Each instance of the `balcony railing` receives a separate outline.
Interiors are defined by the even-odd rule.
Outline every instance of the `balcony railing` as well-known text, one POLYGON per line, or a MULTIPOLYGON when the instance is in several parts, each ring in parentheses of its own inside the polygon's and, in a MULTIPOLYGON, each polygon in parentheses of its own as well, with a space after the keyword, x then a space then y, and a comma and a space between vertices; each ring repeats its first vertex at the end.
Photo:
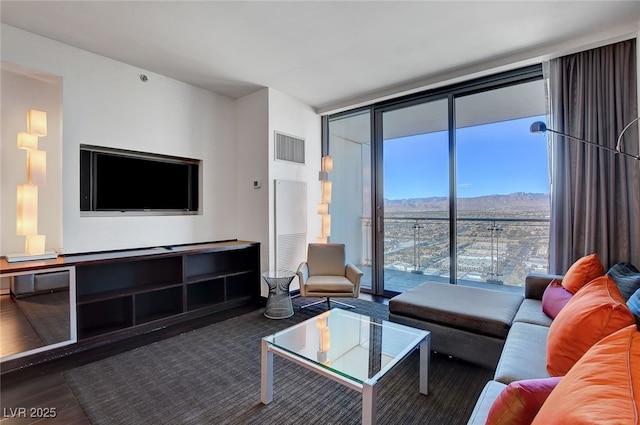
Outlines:
MULTIPOLYGON (((523 285, 526 274, 530 272, 548 272, 548 260, 549 220, 545 218, 457 218, 457 284, 499 287, 506 290, 523 285)), ((384 251, 385 289, 400 292, 427 280, 450 281, 450 249, 449 218, 389 217, 384 219, 384 251)), ((363 250, 366 254, 361 264, 366 270, 371 263, 370 219, 363 219, 364 233, 363 250)), ((369 273, 365 270, 363 288, 371 284, 369 273)))

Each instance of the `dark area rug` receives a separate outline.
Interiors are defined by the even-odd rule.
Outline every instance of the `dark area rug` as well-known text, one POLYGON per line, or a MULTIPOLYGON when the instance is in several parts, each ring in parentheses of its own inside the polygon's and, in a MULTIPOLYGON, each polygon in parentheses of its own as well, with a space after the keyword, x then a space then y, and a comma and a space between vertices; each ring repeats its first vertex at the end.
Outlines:
POLYGON ((65 341, 70 339, 70 328, 69 291, 60 291, 35 295, 16 299, 17 304, 31 325, 42 341, 44 346, 65 341))
MULTIPOLYGON (((260 342, 263 337, 323 312, 327 308, 324 304, 300 311, 299 305, 310 300, 294 299, 295 315, 289 319, 273 320, 266 318, 260 310, 145 346, 65 372, 65 377, 87 415, 94 424, 336 424, 361 424, 361 397, 359 393, 274 355, 274 401, 267 406, 260 403, 260 342)), ((378 385, 378 424, 465 424, 484 385, 493 375, 493 371, 433 353, 430 371, 430 394, 426 396, 419 394, 419 352, 415 351, 383 378, 378 385)), ((388 306, 362 300, 349 300, 357 307, 355 312, 383 319, 388 319, 388 306)))

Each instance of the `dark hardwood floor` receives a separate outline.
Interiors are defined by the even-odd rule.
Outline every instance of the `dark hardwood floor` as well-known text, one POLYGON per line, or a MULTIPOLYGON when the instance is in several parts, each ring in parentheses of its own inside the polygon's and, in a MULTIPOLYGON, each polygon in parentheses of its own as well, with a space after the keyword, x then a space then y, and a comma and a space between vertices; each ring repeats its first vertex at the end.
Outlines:
POLYGON ((1 393, 2 415, 1 424, 60 424, 77 425, 90 423, 71 390, 68 386, 64 377, 61 372, 49 372, 40 375, 5 383, 3 378, 1 393))
MULTIPOLYGON (((31 424, 48 425, 58 424, 71 425, 80 425, 91 424, 66 382, 63 372, 69 369, 86 364, 194 329, 224 320, 230 317, 246 313, 264 307, 263 304, 238 308, 231 311, 222 312, 203 317, 143 335, 140 335, 103 346, 86 350, 19 370, 0 374, 0 425, 27 425, 31 424)), ((361 299, 387 304, 389 299, 362 294, 361 299)))

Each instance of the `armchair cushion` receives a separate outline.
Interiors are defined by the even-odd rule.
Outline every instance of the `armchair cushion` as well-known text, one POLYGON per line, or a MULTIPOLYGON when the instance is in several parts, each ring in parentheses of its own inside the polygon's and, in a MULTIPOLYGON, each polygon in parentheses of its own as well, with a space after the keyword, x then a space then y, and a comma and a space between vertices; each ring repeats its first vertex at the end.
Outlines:
POLYGON ((354 293, 354 284, 345 277, 343 276, 319 276, 315 275, 309 277, 305 284, 307 292, 316 293, 343 293, 347 292, 354 293))
POLYGON ((343 244, 309 244, 308 249, 307 261, 310 276, 320 275, 327 276, 345 276, 345 248, 343 244))

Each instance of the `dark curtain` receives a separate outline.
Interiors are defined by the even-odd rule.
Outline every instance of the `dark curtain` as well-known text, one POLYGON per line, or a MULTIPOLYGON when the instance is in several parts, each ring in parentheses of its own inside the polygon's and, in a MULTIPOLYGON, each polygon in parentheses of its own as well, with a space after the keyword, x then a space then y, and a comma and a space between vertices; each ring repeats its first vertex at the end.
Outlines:
MULTIPOLYGON (((617 262, 630 262, 640 268, 640 161, 610 152, 550 133, 551 183, 550 273, 564 273, 575 260, 587 254, 597 253, 606 269, 617 262)), ((636 40, 632 39, 603 47, 566 56, 549 61, 549 87, 550 115, 549 128, 573 136, 613 148, 622 129, 638 116, 637 99, 636 40)), ((638 155, 638 127, 636 123, 624 133, 622 152, 638 155)))

